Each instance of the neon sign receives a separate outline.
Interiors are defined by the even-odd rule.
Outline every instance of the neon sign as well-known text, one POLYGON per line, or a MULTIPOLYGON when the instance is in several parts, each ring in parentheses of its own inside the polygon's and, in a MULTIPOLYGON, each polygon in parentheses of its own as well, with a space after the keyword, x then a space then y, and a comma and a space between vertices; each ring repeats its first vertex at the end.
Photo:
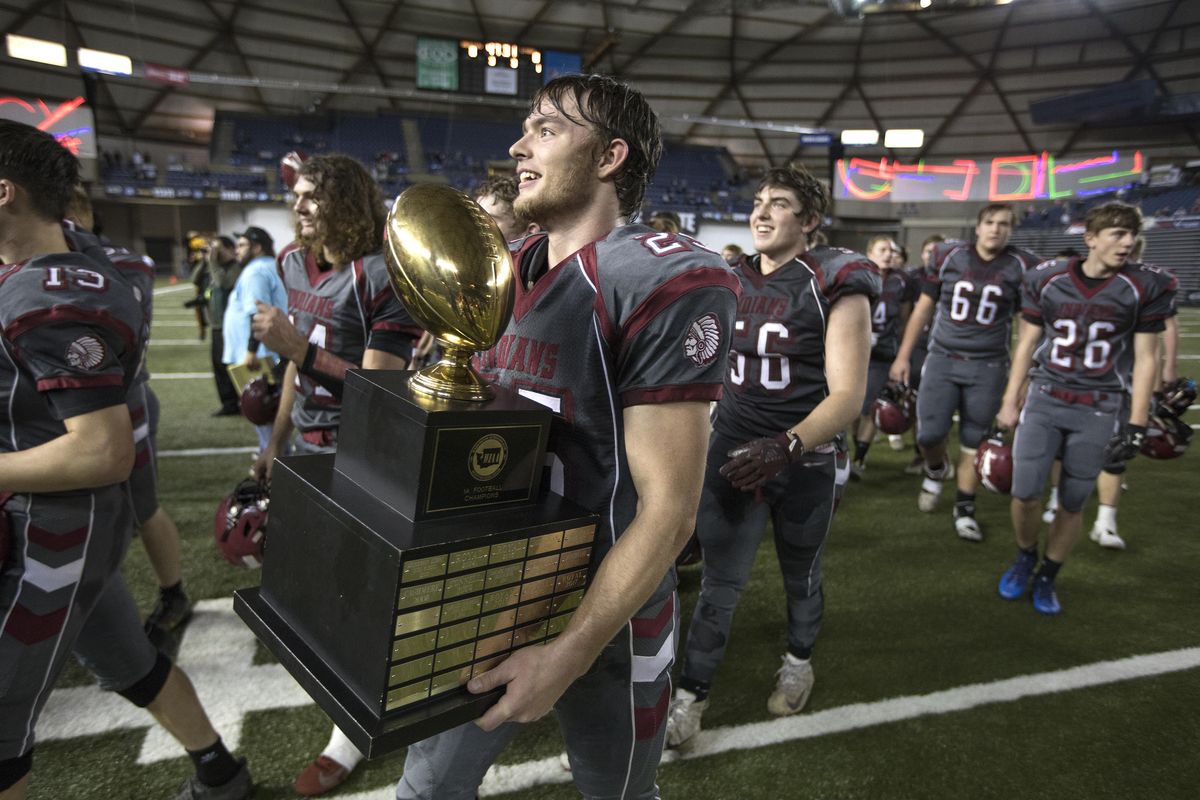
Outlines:
POLYGON ((28 100, 13 96, 2 96, 0 100, 0 117, 24 123, 53 134, 63 146, 79 157, 96 157, 96 148, 93 115, 82 97, 64 101, 48 101, 41 99, 28 100))
POLYGON ((1072 161, 1058 161, 1047 153, 998 157, 982 163, 972 159, 957 159, 945 162, 920 161, 909 165, 885 158, 875 160, 859 158, 839 159, 836 163, 836 197, 867 201, 912 202, 948 201, 1011 202, 1088 196, 1116 190, 1139 182, 1145 165, 1142 153, 1136 150, 1131 156, 1122 156, 1115 149, 1109 155, 1072 161))

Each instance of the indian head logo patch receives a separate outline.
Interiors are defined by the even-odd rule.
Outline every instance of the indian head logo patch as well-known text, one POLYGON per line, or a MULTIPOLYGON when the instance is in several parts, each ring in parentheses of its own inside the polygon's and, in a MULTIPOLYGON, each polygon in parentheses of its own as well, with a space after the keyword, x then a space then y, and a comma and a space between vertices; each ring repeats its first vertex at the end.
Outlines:
POLYGON ((99 366, 104 360, 106 349, 104 343, 99 339, 90 335, 84 335, 71 342, 67 347, 66 356, 67 363, 74 368, 92 370, 99 366))
POLYGON ((697 367, 704 367, 710 365, 717 357, 721 333, 719 321, 714 314, 709 313, 700 317, 691 323, 684 341, 684 353, 697 367))

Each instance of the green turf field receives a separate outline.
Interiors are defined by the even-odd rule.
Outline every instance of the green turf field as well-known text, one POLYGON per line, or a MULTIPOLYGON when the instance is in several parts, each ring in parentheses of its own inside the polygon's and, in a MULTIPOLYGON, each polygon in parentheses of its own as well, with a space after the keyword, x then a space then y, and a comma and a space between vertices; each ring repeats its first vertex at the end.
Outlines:
MULTIPOLYGON (((947 499, 933 516, 916 511, 918 479, 901 474, 910 453, 894 453, 882 442, 872 450, 866 481, 849 486, 825 555, 826 619, 814 661, 818 681, 809 708, 801 716, 775 723, 764 707, 784 645, 785 610, 773 546, 762 547, 705 720, 706 734, 690 758, 664 765, 659 774, 664 796, 675 798, 1196 798, 1200 791, 1200 526, 1195 515, 1200 484, 1196 450, 1176 462, 1134 461, 1120 511, 1120 530, 1130 549, 1112 553, 1083 540, 1058 579, 1064 614, 1042 619, 1025 603, 1000 600, 994 585, 1014 553, 1005 498, 980 495, 979 518, 988 538, 980 545, 955 538, 947 499), (1165 652, 1166 656, 1088 670, 1073 668, 1165 652)), ((152 386, 162 401, 160 495, 183 534, 184 571, 189 592, 198 599, 228 598, 234 589, 256 584, 256 574, 228 566, 211 543, 214 506, 250 466, 249 454, 174 458, 169 451, 203 447, 245 447, 257 443, 251 426, 239 418, 209 418, 218 403, 211 379, 171 379, 171 374, 207 372, 207 346, 163 344, 151 346, 152 386)), ((240 730, 238 752, 249 759, 259 798, 291 798, 290 780, 325 745, 330 725, 320 710, 288 693, 261 647, 252 657, 202 628, 219 613, 205 610, 192 624, 180 657, 224 736, 240 730), (259 709, 245 714, 230 697, 245 698, 259 709)), ((41 800, 168 798, 192 768, 180 749, 157 740, 144 723, 124 723, 90 686, 89 676, 73 665, 60 683, 68 710, 57 715, 66 732, 38 746, 31 797, 41 800)), ((519 798, 577 797, 555 759, 561 748, 552 719, 530 726, 501 759, 508 768, 488 778, 484 793, 495 796, 505 786, 529 786, 504 796, 519 798)), ((362 766, 334 797, 388 799, 404 759, 400 754, 362 766)), ((184 289, 157 297, 154 337, 165 342, 194 338, 184 289)), ((1181 312, 1181 374, 1200 375, 1200 309, 1181 312)), ((142 609, 152 606, 154 586, 144 553, 135 541, 125 569, 142 609)), ((699 570, 691 567, 681 574, 685 620, 699 585, 699 570)))

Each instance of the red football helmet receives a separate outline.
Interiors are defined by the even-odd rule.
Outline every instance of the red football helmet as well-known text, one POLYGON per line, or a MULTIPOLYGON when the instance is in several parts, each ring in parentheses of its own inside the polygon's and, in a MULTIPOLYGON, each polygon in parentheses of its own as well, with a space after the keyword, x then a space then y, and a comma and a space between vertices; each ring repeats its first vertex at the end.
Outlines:
POLYGON ((1009 494, 1011 490, 1013 470, 1013 456, 1011 444, 1006 443, 1001 432, 993 429, 977 449, 975 457, 975 469, 980 482, 991 491, 1001 494, 1009 494))
POLYGON ((256 425, 265 425, 272 424, 278 411, 281 391, 277 385, 269 383, 265 377, 260 376, 248 382, 242 392, 240 400, 240 407, 243 415, 252 423, 256 425))
POLYGON ((1140 452, 1149 458, 1158 459, 1173 459, 1182 456, 1186 451, 1193 433, 1189 425, 1177 417, 1164 414, 1156 414, 1149 418, 1146 434, 1140 452))
POLYGON ((283 156, 280 162, 280 179, 289 191, 293 190, 301 167, 308 159, 308 155, 303 151, 298 150, 290 152, 283 156))
POLYGON ((915 393, 903 385, 895 386, 888 385, 883 388, 872 406, 874 423, 883 434, 893 435, 902 434, 911 428, 915 415, 915 393))
POLYGON ((214 522, 214 538, 217 546, 224 558, 232 564, 247 568, 261 567, 268 518, 269 496, 267 487, 248 477, 240 482, 232 493, 223 498, 218 506, 214 522))

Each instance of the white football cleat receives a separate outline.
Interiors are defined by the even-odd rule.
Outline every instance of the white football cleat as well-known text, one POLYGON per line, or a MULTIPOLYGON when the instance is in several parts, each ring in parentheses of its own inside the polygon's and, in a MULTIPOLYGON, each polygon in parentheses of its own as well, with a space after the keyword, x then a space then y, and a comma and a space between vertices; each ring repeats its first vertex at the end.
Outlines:
POLYGON ((696 695, 684 689, 678 689, 671 702, 667 720, 666 748, 676 748, 682 746, 700 732, 702 715, 709 705, 709 700, 698 700, 696 695))
POLYGON ((810 662, 793 663, 784 655, 782 667, 777 671, 777 685, 768 699, 767 707, 770 713, 777 716, 785 716, 797 713, 803 709, 811 694, 815 679, 813 669, 810 662))
POLYGON ((1104 548, 1118 550, 1125 550, 1126 544, 1115 530, 1110 530, 1094 526, 1089 535, 1089 538, 1104 548))
POLYGON ((960 516, 955 518, 955 527, 958 537, 964 540, 974 542, 982 542, 984 538, 982 530, 975 519, 969 516, 960 516))

